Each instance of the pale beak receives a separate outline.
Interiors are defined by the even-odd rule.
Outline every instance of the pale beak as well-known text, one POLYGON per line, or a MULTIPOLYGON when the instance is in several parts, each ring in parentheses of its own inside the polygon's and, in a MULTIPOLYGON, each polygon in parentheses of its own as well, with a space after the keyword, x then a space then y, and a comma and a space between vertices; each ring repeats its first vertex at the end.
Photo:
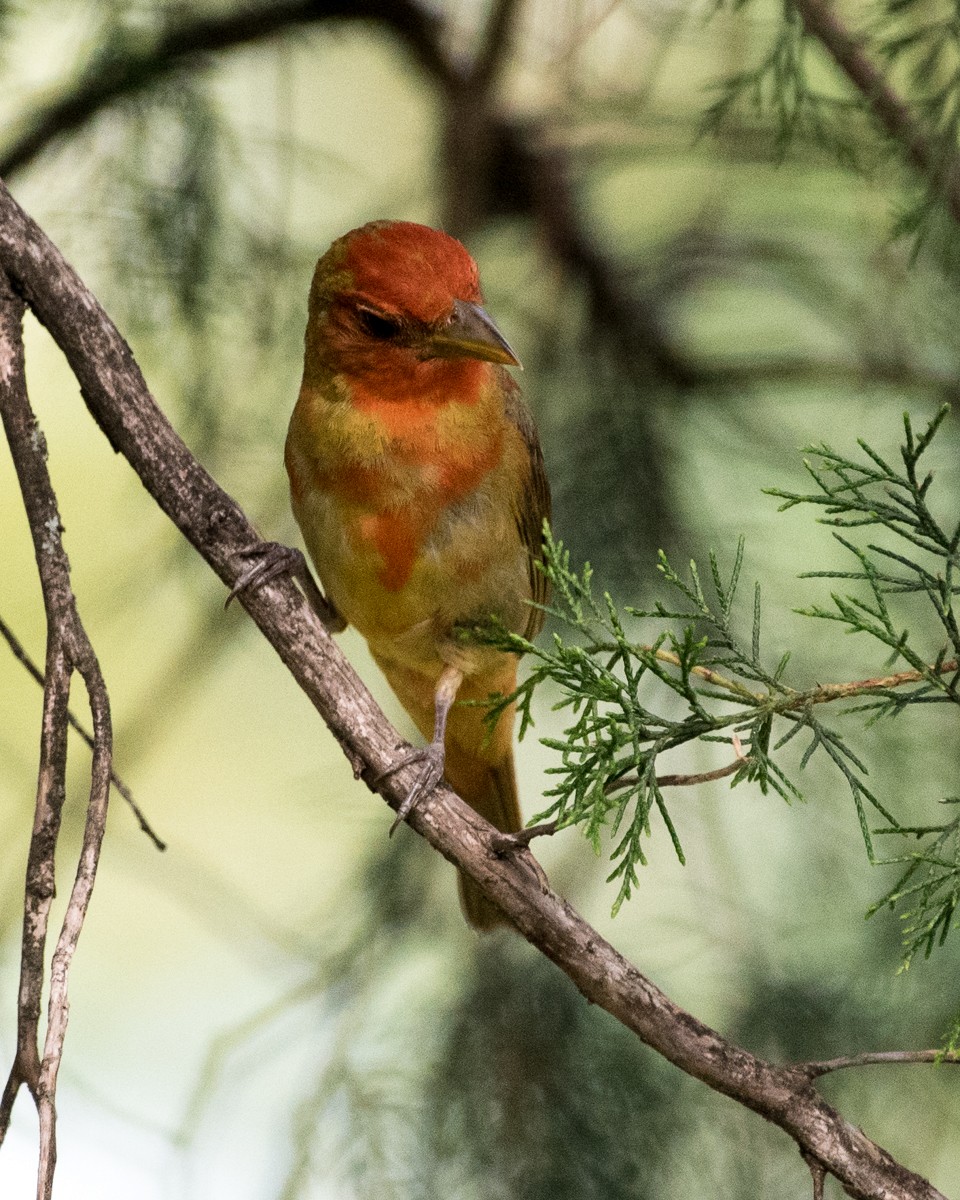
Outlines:
POLYGON ((431 333, 425 341, 425 349, 428 357, 448 358, 469 357, 522 368, 520 361, 487 312, 479 305, 470 302, 458 300, 454 304, 452 317, 443 328, 431 333))

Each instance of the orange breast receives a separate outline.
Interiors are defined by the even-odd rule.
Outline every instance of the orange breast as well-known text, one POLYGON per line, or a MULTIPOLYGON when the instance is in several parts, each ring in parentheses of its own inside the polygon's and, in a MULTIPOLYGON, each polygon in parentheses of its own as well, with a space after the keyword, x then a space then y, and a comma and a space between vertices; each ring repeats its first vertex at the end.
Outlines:
POLYGON ((357 549, 374 551, 382 564, 378 573, 379 584, 392 593, 406 586, 422 548, 443 512, 471 493, 501 460, 503 436, 499 428, 484 438, 442 443, 433 424, 415 432, 420 435, 393 442, 393 448, 376 467, 356 463, 337 469, 317 467, 313 485, 337 498, 351 514, 349 536, 357 549))
POLYGON ((387 591, 395 592, 401 590, 410 578, 422 539, 422 533, 412 513, 406 512, 388 512, 365 514, 357 520, 354 531, 356 539, 376 552, 383 564, 377 575, 380 583, 387 591))

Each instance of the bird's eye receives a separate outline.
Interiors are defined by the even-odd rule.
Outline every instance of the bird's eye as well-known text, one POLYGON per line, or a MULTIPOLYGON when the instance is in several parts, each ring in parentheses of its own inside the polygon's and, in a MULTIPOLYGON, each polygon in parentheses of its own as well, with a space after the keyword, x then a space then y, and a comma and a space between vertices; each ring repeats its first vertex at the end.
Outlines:
POLYGON ((368 308, 359 308, 359 315, 360 322, 365 332, 377 340, 390 340, 395 338, 400 334, 402 326, 400 321, 368 308))

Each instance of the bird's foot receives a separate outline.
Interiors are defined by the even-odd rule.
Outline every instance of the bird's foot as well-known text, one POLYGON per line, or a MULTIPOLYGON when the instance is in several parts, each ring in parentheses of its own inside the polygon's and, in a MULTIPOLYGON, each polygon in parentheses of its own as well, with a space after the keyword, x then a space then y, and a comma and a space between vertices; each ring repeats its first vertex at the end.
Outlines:
POLYGON ((259 587, 282 574, 289 574, 296 577, 307 568, 302 552, 293 547, 289 547, 277 542, 260 542, 238 551, 235 557, 251 560, 249 564, 239 575, 225 602, 225 608, 242 592, 252 587, 259 587))
POLYGON ((375 786, 383 780, 404 767, 416 764, 423 764, 419 777, 401 804, 389 831, 391 837, 400 823, 404 822, 417 803, 430 794, 438 784, 443 774, 445 755, 443 741, 433 741, 421 749, 414 749, 405 754, 378 776, 374 782, 375 786))
POLYGON ((251 587, 260 587, 282 574, 288 574, 298 582, 311 605, 329 632, 341 632, 346 626, 346 622, 337 610, 324 596, 313 577, 303 554, 299 549, 276 542, 259 542, 237 552, 236 557, 251 560, 249 565, 240 573, 225 602, 225 608, 240 594, 251 587))

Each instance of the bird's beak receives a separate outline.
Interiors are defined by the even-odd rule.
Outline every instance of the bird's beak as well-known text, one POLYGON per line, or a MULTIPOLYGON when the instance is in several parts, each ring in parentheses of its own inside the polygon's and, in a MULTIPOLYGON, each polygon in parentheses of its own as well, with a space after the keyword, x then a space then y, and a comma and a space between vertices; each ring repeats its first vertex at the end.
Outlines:
POLYGON ((454 303, 453 314, 449 322, 441 329, 430 334, 426 341, 426 349, 429 357, 449 358, 469 357, 511 366, 522 367, 518 358, 483 307, 474 303, 459 300, 454 303))

